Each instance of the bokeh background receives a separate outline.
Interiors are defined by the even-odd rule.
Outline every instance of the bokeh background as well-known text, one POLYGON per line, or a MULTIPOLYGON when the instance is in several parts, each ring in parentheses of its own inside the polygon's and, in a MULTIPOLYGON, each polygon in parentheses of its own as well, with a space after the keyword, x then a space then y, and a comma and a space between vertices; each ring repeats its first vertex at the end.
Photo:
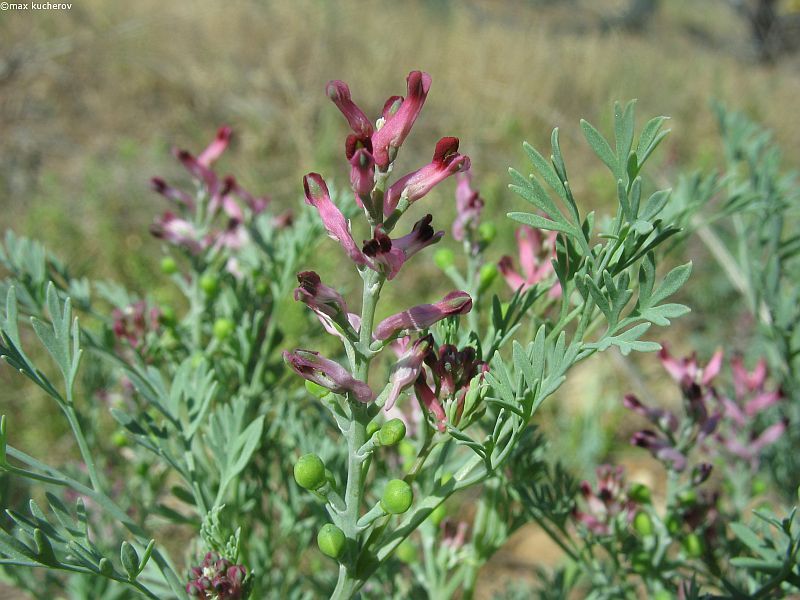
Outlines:
MULTIPOLYGON (((487 202, 486 214, 498 224, 497 257, 513 251, 512 225, 502 216, 521 205, 506 189, 508 166, 527 168, 521 142, 546 149, 552 127, 559 126, 573 185, 583 213, 615 204, 615 185, 582 138, 578 124, 582 116, 607 133, 611 127, 613 101, 636 98, 640 124, 651 115, 670 115, 672 133, 654 158, 653 183, 666 188, 694 169, 711 170, 721 163, 721 148, 711 102, 717 100, 771 128, 789 166, 800 163, 800 52, 800 2, 793 0, 326 0, 193 2, 74 0, 69 11, 6 11, 0 14, 0 228, 41 239, 79 274, 112 279, 162 299, 175 293, 153 283, 161 250, 147 228, 163 208, 162 200, 149 190, 149 178, 156 174, 178 182, 184 175, 168 153, 173 145, 199 152, 222 123, 234 127, 236 143, 220 164, 255 192, 270 195, 277 207, 297 207, 302 194, 301 175, 316 170, 332 182, 348 183, 343 153, 345 122, 323 93, 326 80, 348 81, 357 103, 376 116, 386 96, 404 93, 406 73, 415 68, 427 71, 433 78, 431 93, 402 154, 401 168, 413 169, 428 161, 436 139, 448 134, 461 138, 461 150, 471 156, 476 182, 487 202), (767 37, 753 18, 760 5, 768 5, 775 20, 767 37)), ((578 472, 609 450, 620 426, 619 399, 624 391, 658 388, 661 370, 652 356, 626 364, 610 355, 587 364, 553 402, 568 408, 552 414, 551 433, 578 472)), ((735 348, 743 339, 732 325, 741 309, 719 270, 705 265, 705 247, 690 240, 685 251, 699 266, 681 300, 696 309, 670 333, 677 350, 735 348)), ((13 414, 25 448, 71 453, 53 409, 5 370, 0 370, 0 408, 13 414)), ((496 560, 495 568, 509 570, 552 552, 529 530, 496 560)), ((452 182, 426 197, 421 212, 435 210, 440 226, 454 214, 452 182)), ((406 278, 404 290, 427 295, 444 283, 435 270, 419 270, 406 278)), ((311 267, 337 269, 334 253, 323 253, 311 267)), ((648 477, 646 460, 638 476, 648 477)))

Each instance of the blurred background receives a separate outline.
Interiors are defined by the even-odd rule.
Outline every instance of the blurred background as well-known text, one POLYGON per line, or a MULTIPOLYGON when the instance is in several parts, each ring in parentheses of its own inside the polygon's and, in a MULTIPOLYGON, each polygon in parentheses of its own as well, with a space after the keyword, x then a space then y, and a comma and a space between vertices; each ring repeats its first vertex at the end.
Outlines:
MULTIPOLYGON (((298 207, 304 173, 317 170, 331 182, 348 185, 343 149, 346 123, 323 93, 328 79, 344 79, 367 114, 376 117, 387 96, 405 93, 405 77, 412 68, 430 72, 434 83, 424 109, 401 155, 401 169, 413 170, 428 161, 436 140, 448 134, 461 138, 461 151, 471 156, 475 180, 500 231, 496 258, 513 251, 512 226, 503 215, 522 206, 506 189, 508 166, 528 169, 521 142, 547 150, 551 129, 558 125, 573 185, 583 213, 616 204, 614 183, 584 141, 577 122, 584 117, 606 133, 612 129, 612 102, 638 98, 639 124, 658 114, 670 116, 672 133, 653 159, 652 185, 673 187, 680 173, 713 169, 723 160, 712 99, 743 112, 772 130, 789 166, 800 163, 800 119, 796 115, 800 86, 800 1, 792 0, 338 0, 188 2, 73 0, 70 11, 7 11, 0 13, 0 228, 41 239, 79 274, 108 279, 166 298, 174 291, 152 286, 161 250, 147 229, 165 206, 148 187, 152 175, 185 182, 181 167, 169 156, 172 145, 199 152, 223 123, 233 127, 236 142, 220 163, 256 194, 269 194, 278 208, 298 207)), ((661 371, 654 357, 638 358, 631 368, 610 355, 587 364, 553 402, 568 407, 552 418, 565 424, 563 447, 595 430, 587 456, 568 458, 578 472, 590 471, 618 427, 620 394, 644 384, 657 387, 661 371)), ((696 309, 671 332, 679 352, 697 347, 705 359, 716 346, 742 344, 730 322, 738 316, 730 287, 719 272, 703 269, 704 247, 690 241, 686 251, 700 265, 681 300, 696 309)), ((22 445, 58 446, 61 425, 46 428, 47 403, 19 395, 19 378, 0 370, 0 406, 15 413, 20 428, 38 422, 22 445)), ((439 226, 446 229, 455 209, 451 181, 426 198, 420 213, 435 209, 439 226)), ((498 560, 514 565, 539 543, 529 535, 498 560)), ((430 295, 430 278, 444 279, 432 267, 405 282, 430 295)), ((326 251, 311 268, 332 268, 326 251)))

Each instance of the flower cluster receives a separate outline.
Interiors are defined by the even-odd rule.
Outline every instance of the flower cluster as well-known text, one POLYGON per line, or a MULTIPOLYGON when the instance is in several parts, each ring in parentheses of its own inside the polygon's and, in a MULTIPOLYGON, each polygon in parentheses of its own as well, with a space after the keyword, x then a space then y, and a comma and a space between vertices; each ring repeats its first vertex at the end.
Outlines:
POLYGON ((207 249, 216 250, 222 249, 239 250, 248 240, 248 234, 245 226, 249 219, 263 212, 269 203, 269 198, 254 196, 240 185, 233 176, 219 177, 212 168, 213 163, 222 155, 229 145, 232 133, 230 127, 221 127, 213 141, 196 158, 190 151, 174 149, 173 153, 197 184, 199 192, 196 196, 168 184, 164 179, 156 177, 151 180, 152 188, 167 199, 174 208, 164 213, 151 227, 151 234, 195 255, 207 249), (221 225, 215 225, 216 220, 221 220, 221 225))
POLYGON ((582 481, 580 488, 581 494, 586 505, 585 510, 574 509, 572 517, 594 534, 600 536, 610 535, 621 526, 627 526, 632 523, 636 510, 636 502, 630 498, 625 485, 624 470, 622 466, 601 465, 596 469, 597 482, 595 490, 588 481, 582 481))
POLYGON ((116 307, 112 313, 114 334, 119 341, 127 341, 134 349, 138 349, 145 343, 146 333, 157 330, 159 324, 160 310, 156 307, 149 308, 143 299, 121 309, 116 307))
POLYGON ((186 591, 189 596, 203 600, 238 600, 244 597, 244 583, 247 573, 245 566, 235 565, 214 553, 210 552, 205 555, 202 565, 191 568, 191 580, 186 587, 186 591))
MULTIPOLYGON (((326 88, 327 94, 346 118, 351 130, 345 141, 345 156, 350 166, 350 183, 356 202, 363 210, 370 228, 371 238, 359 245, 354 239, 349 221, 333 201, 328 187, 322 176, 316 173, 307 174, 303 180, 306 203, 315 208, 329 236, 340 244, 347 256, 364 276, 372 271, 377 291, 384 281, 394 279, 403 267, 416 253, 436 243, 444 236, 444 231, 434 231, 430 214, 417 221, 406 235, 390 236, 398 220, 411 204, 421 199, 438 184, 450 176, 469 168, 470 159, 458 152, 459 139, 446 136, 437 143, 430 163, 388 184, 394 161, 421 110, 427 96, 431 80, 425 72, 413 71, 407 77, 407 97, 392 96, 386 101, 381 116, 374 125, 353 101, 348 86, 340 81, 331 81, 326 88)), ((431 351, 432 338, 424 335, 410 347, 393 367, 391 379, 383 394, 375 395, 366 382, 358 379, 347 369, 313 351, 299 350, 284 353, 284 359, 297 374, 335 393, 348 395, 352 399, 366 404, 380 398, 390 410, 401 392, 419 379, 423 362, 431 351)), ((346 301, 338 291, 322 282, 320 275, 312 271, 298 273, 299 286, 294 291, 295 299, 307 305, 316 315, 327 331, 349 344, 363 344, 361 319, 349 311, 346 301)), ((465 314, 472 309, 472 298, 464 291, 453 291, 434 303, 417 305, 383 319, 371 331, 369 343, 379 349, 396 339, 414 332, 423 332, 446 317, 465 314)), ((438 400, 429 406, 434 413, 442 408, 438 400)), ((361 352, 375 352, 361 347, 361 352)))
MULTIPOLYGON (((685 418, 681 419, 671 411, 645 406, 634 395, 626 395, 623 401, 625 407, 649 420, 657 430, 645 429, 634 434, 630 443, 650 450, 653 456, 678 472, 686 470, 688 453, 695 445, 712 457, 719 452, 748 463, 752 470, 757 469, 759 457, 764 448, 778 440, 787 428, 784 421, 772 422, 760 431, 755 419, 762 414, 761 422, 770 420, 763 413, 781 399, 780 392, 766 389, 767 370, 765 361, 760 360, 752 373, 745 371, 741 358, 735 357, 732 362, 734 397, 727 396, 715 383, 723 363, 723 352, 718 350, 704 368, 699 364, 695 354, 684 358, 674 358, 665 347, 660 353, 662 365, 680 388, 684 399, 685 418)), ((693 474, 693 480, 704 480, 710 471, 710 464, 693 474)))

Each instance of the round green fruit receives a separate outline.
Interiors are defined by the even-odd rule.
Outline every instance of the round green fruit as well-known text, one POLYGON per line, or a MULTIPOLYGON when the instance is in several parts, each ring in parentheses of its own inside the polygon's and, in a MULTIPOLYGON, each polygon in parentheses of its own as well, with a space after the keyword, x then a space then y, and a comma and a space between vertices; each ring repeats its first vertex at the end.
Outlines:
POLYGON ((650 536, 653 532, 653 525, 650 516, 646 512, 640 511, 635 515, 633 523, 634 528, 641 536, 650 536))
POLYGON ((484 291, 490 287, 495 280, 498 274, 498 267, 493 263, 487 263, 482 266, 479 272, 479 287, 480 291, 484 291))
POLYGON ((430 518, 432 524, 437 527, 439 526, 446 516, 446 510, 444 504, 439 504, 430 514, 428 518, 430 518))
POLYGON ((396 551, 396 555, 399 560, 407 564, 415 563, 418 557, 416 547, 406 538, 398 547, 396 551))
POLYGON ((213 332, 214 336, 217 340, 222 341, 230 337, 234 331, 235 327, 234 323, 230 319, 224 318, 220 318, 215 321, 213 325, 213 332))
POLYGON ((322 486, 326 481, 325 466, 320 457, 312 453, 303 456, 295 463, 293 471, 295 480, 300 487, 310 490, 315 490, 322 486))
POLYGON ((178 270, 178 265, 174 258, 167 256, 162 259, 160 265, 161 272, 167 275, 175 274, 178 270))
POLYGON ((497 233, 497 227, 492 221, 488 221, 481 224, 478 228, 478 232, 481 242, 486 245, 490 244, 496 237, 497 233))
POLYGON ((387 513, 394 514, 401 514, 406 512, 411 506, 413 499, 413 492, 410 485, 405 481, 398 479, 393 479, 386 484, 381 501, 381 506, 387 513))
POLYGON ((395 418, 383 424, 379 432, 379 439, 382 445, 387 446, 391 446, 400 442, 405 437, 406 431, 405 423, 400 418, 395 418))
POLYGON ((201 289, 206 295, 210 296, 214 296, 219 290, 219 280, 217 276, 209 273, 205 273, 200 277, 199 284, 201 289))
POLYGON ((338 527, 333 524, 329 523, 321 528, 317 536, 317 543, 320 550, 325 555, 335 559, 340 556, 345 545, 346 539, 344 532, 338 527))
POLYGON ((434 262, 441 270, 445 270, 453 266, 455 260, 455 256, 453 251, 449 249, 445 248, 440 248, 434 255, 434 262))

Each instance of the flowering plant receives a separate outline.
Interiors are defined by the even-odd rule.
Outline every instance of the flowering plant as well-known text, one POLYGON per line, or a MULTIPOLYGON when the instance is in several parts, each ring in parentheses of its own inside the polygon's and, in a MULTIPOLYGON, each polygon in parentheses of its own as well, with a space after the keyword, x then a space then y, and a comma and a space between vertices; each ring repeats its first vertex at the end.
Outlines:
MULTIPOLYGON (((345 82, 332 81, 325 90, 350 127, 344 145, 349 191, 337 194, 322 175, 310 172, 302 181, 304 205, 292 213, 272 214, 270 198, 254 195, 214 167, 231 140, 231 129, 221 128, 206 150, 173 152, 196 186, 192 193, 156 177, 151 186, 171 204, 151 229, 167 250, 160 269, 181 296, 179 309, 127 291, 119 285, 76 278, 37 242, 7 234, 0 261, 9 272, 0 322, 0 356, 56 402, 74 438, 81 459, 45 462, 10 444, 16 433, 4 417, 0 423, 0 467, 17 481, 47 488, 45 507, 31 499, 27 511, 12 509, 0 539, 0 563, 19 587, 52 594, 53 578, 30 579, 22 570, 34 566, 61 573, 92 598, 118 597, 122 585, 143 598, 354 597, 363 591, 388 596, 473 597, 480 568, 528 520, 539 522, 577 563, 584 558, 565 537, 573 525, 611 552, 630 549, 630 526, 643 528, 643 499, 630 494, 618 469, 601 469, 597 486, 577 484, 567 472, 542 460, 544 442, 531 421, 546 398, 558 390, 577 363, 614 346, 623 354, 662 349, 643 337, 652 325, 665 326, 689 310, 668 300, 688 279, 692 264, 678 266, 657 277, 659 247, 679 230, 664 214, 669 192, 646 193, 641 169, 665 136, 663 116, 648 121, 636 139, 633 103, 615 107, 613 147, 594 126, 582 121, 584 136, 616 182, 618 209, 614 219, 582 214, 569 182, 556 128, 549 158, 525 143, 534 174, 510 170, 512 191, 532 206, 531 212, 513 212, 521 273, 508 256, 488 258, 498 230, 482 217, 485 205, 457 137, 440 138, 429 163, 398 177, 397 158, 432 89, 429 74, 412 71, 405 97, 390 96, 374 123, 354 101, 345 82), (446 234, 434 227, 434 211, 406 225, 407 212, 455 177, 457 217, 449 230, 465 251, 463 259, 445 248, 432 258, 456 288, 412 302, 400 292, 401 311, 386 311, 381 302, 393 287, 424 271, 423 259, 446 234), (305 266, 325 231, 363 282, 359 301, 334 282, 335 270, 315 272, 305 266), (40 368, 19 321, 24 315, 57 369, 40 368), (471 488, 481 490, 472 520, 446 513, 471 488), (317 330, 296 321, 295 302, 307 308, 317 330), (512 290, 491 292, 499 271, 512 290), (349 217, 358 217, 363 242, 359 244, 349 217), (572 502, 580 488, 583 505, 572 502)), ((673 367, 691 388, 686 433, 675 437, 674 417, 629 398, 628 405, 661 428, 636 438, 676 473, 686 471, 688 444, 713 439, 752 467, 759 453, 742 456, 748 412, 778 401, 757 373, 739 381, 755 399, 719 397, 732 419, 724 435, 705 400, 714 367, 698 376, 696 362, 673 367)), ((765 429, 763 446, 779 438, 777 429, 765 429)))

